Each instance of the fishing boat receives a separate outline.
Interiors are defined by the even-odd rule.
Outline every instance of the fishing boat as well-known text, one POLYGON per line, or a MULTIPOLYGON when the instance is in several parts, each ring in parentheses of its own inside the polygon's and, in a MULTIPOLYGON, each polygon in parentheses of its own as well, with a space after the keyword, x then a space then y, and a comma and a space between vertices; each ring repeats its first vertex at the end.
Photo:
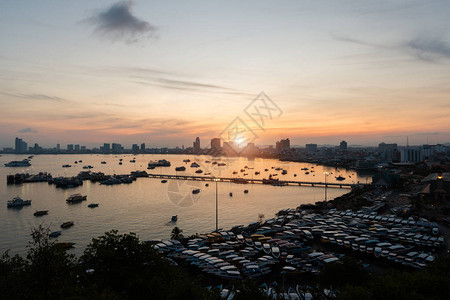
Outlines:
POLYGON ((60 225, 61 228, 68 228, 74 225, 74 222, 72 221, 67 221, 69 222, 65 222, 60 225))
POLYGON ((287 170, 283 170, 281 174, 284 175, 288 174, 287 173, 287 170))
POLYGON ((249 192, 246 188, 246 190, 244 190, 244 193, 247 194, 249 192))
POLYGON ((82 196, 82 195, 78 193, 79 194, 73 194, 69 196, 66 200, 67 203, 76 203, 87 200, 87 195, 82 196))
POLYGON ((191 161, 190 159, 184 159, 183 162, 187 163, 191 161))
POLYGON ((49 234, 50 239, 51 238, 55 238, 61 235, 62 232, 60 231, 55 231, 49 234))
POLYGON ((197 174, 203 173, 203 170, 199 169, 200 170, 196 170, 195 173, 199 173, 197 174))
POLYGON ((165 180, 161 180, 161 183, 167 183, 167 180, 163 179, 165 180))
POLYGON ((191 192, 194 194, 196 194, 200 193, 200 189, 195 189, 191 192))
POLYGON ((179 167, 177 167, 176 166, 175 171, 184 171, 187 169, 183 166, 179 167))
POLYGON ((97 203, 91 203, 87 206, 90 208, 94 208, 99 206, 99 204, 97 203))
POLYGON ((170 161, 168 161, 164 159, 156 161, 150 161, 148 164, 148 169, 154 169, 156 167, 170 167, 171 165, 170 161))
POLYGON ((72 166, 69 164, 65 164, 61 166, 64 168, 68 168, 72 166))
POLYGON ((194 162, 192 163, 191 163, 190 167, 195 168, 200 167, 200 165, 198 163, 194 162))
POLYGON ((39 210, 41 211, 37 211, 32 215, 37 216, 42 216, 48 214, 48 210, 39 210))
POLYGON ((337 178, 335 179, 341 181, 345 180, 345 177, 343 177, 340 175, 334 178, 337 178))
POLYGON ((102 161, 101 164, 107 164, 107 162, 106 161, 102 161))
POLYGON ((233 195, 232 191, 231 193, 230 191, 229 196, 232 197, 233 195))
POLYGON ((8 200, 7 202, 7 206, 8 208, 13 207, 20 207, 24 206, 31 205, 31 200, 24 200, 18 196, 16 198, 15 196, 12 200, 8 200))
POLYGON ((171 217, 171 222, 177 222, 178 218, 177 215, 175 215, 171 217))

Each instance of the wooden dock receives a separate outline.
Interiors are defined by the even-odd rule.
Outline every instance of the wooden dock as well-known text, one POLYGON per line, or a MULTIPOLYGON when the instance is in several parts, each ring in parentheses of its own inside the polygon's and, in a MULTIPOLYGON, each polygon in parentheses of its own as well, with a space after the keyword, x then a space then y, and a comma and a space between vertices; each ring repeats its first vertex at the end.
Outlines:
POLYGON ((358 184, 327 182, 328 183, 322 182, 296 181, 284 180, 273 180, 269 181, 265 179, 251 179, 223 177, 204 176, 186 175, 178 175, 156 174, 148 174, 148 178, 172 179, 179 180, 185 180, 208 181, 229 182, 239 184, 264 184, 278 186, 298 186, 321 187, 346 188, 353 188, 367 186, 370 184, 366 184, 358 183, 358 184))

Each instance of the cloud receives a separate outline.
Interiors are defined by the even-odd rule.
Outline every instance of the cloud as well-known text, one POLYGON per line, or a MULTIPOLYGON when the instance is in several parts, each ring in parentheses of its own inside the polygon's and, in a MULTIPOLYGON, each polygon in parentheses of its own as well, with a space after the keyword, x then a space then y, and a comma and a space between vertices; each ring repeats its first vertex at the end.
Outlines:
POLYGON ((64 102, 68 101, 66 99, 55 96, 52 96, 44 94, 32 94, 14 93, 0 92, 0 94, 1 94, 12 97, 24 99, 42 100, 49 101, 64 102))
POLYGON ((444 41, 437 38, 425 37, 422 36, 412 39, 405 44, 405 48, 410 52, 417 58, 424 61, 435 62, 439 60, 446 59, 450 59, 450 46, 444 41))
POLYGON ((21 133, 38 133, 38 131, 36 130, 31 129, 33 128, 25 128, 18 131, 21 133))
POLYGON ((157 28, 149 23, 136 17, 130 12, 133 5, 132 1, 123 1, 115 4, 105 10, 99 12, 85 21, 94 25, 94 33, 98 36, 108 39, 114 42, 117 41, 122 41, 129 44, 138 42, 155 36, 157 28))

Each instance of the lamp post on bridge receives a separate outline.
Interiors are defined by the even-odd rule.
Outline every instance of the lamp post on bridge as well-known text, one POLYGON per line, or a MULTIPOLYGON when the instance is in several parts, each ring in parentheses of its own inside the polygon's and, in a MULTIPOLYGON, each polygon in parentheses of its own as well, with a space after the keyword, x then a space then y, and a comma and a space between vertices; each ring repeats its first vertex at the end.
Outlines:
POLYGON ((327 177, 329 174, 329 172, 324 172, 325 180, 325 201, 327 201, 327 177))
POLYGON ((216 201, 216 233, 218 230, 218 181, 221 179, 217 178, 212 179, 215 181, 216 189, 216 193, 215 197, 216 201))

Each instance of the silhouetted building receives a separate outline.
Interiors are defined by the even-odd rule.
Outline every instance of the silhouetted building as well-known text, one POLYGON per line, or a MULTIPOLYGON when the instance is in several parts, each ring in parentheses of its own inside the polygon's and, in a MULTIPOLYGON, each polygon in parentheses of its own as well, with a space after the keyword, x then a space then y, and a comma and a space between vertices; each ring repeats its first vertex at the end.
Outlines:
POLYGON ((145 151, 145 145, 146 147, 145 143, 142 143, 140 146, 140 150, 143 151, 145 151))
POLYGON ((276 142, 276 149, 279 153, 280 152, 290 151, 290 142, 289 138, 285 139, 281 139, 280 141, 276 142))
POLYGON ((193 152, 196 153, 200 153, 201 149, 200 143, 200 139, 198 136, 195 141, 193 143, 193 152))
POLYGON ((15 139, 15 153, 26 153, 27 151, 27 147, 28 147, 26 142, 21 139, 17 137, 15 139))
POLYGON ((343 141, 340 142, 339 149, 342 150, 347 150, 347 142, 343 140, 343 141))
POLYGON ((215 151, 220 151, 221 147, 221 139, 219 138, 215 138, 211 139, 211 149, 215 151))
POLYGON ((383 142, 379 144, 378 149, 379 152, 382 160, 389 161, 395 161, 394 158, 394 150, 398 149, 397 148, 397 143, 387 144, 383 142))
POLYGON ((61 148, 60 149, 60 144, 57 144, 56 147, 56 151, 59 152, 60 152, 61 148))
POLYGON ((132 147, 132 152, 135 153, 139 152, 139 146, 137 144, 133 144, 132 147))
POLYGON ((421 162, 423 161, 422 150, 418 148, 406 148, 408 149, 403 149, 403 152, 402 161, 407 162, 421 162))
POLYGON ((78 144, 77 144, 74 146, 74 150, 77 151, 81 150, 80 149, 80 145, 78 144))
POLYGON ((318 144, 306 144, 305 147, 306 152, 312 153, 310 152, 316 152, 318 148, 317 145, 318 144))
POLYGON ((68 144, 67 147, 67 151, 71 152, 72 151, 74 150, 74 145, 72 144, 68 144))
POLYGON ((112 143, 111 151, 114 153, 122 153, 123 151, 123 146, 122 148, 121 144, 117 143, 112 143))

